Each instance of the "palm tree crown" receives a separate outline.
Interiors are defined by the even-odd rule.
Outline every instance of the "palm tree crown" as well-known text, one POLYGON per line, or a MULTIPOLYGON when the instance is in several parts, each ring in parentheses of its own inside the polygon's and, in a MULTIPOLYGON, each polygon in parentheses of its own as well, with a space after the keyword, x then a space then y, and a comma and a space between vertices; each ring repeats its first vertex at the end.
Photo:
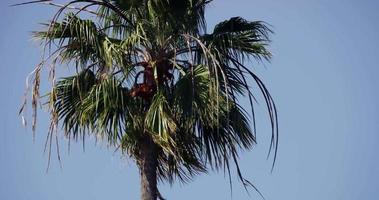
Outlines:
POLYGON ((206 32, 205 9, 211 0, 75 0, 63 5, 56 4, 51 1, 36 1, 38 2, 58 6, 58 10, 44 30, 34 34, 42 43, 47 55, 32 74, 34 86, 32 103, 35 111, 40 96, 39 91, 41 69, 48 62, 53 85, 47 96, 47 103, 51 114, 50 139, 57 129, 57 124, 62 124, 66 138, 72 139, 84 139, 86 135, 93 135, 104 140, 135 160, 141 171, 141 183, 146 185, 147 190, 151 190, 152 196, 145 195, 141 199, 155 199, 159 196, 156 187, 156 180, 172 182, 176 180, 186 181, 195 175, 210 169, 230 169, 231 165, 236 166, 239 178, 245 186, 250 183, 243 178, 238 165, 238 152, 242 149, 249 149, 256 143, 254 115, 255 92, 248 82, 254 82, 258 91, 263 95, 268 111, 272 127, 272 147, 276 156, 277 138, 277 121, 276 108, 269 92, 261 80, 245 62, 250 59, 261 60, 269 60, 272 54, 266 49, 271 31, 264 22, 258 21, 251 22, 239 17, 235 17, 217 24, 211 33, 206 32), (68 64, 76 69, 76 74, 55 81, 55 64, 68 64), (239 100, 243 95, 249 98, 250 108, 243 108, 239 100), (249 127, 252 119, 253 128, 249 127))

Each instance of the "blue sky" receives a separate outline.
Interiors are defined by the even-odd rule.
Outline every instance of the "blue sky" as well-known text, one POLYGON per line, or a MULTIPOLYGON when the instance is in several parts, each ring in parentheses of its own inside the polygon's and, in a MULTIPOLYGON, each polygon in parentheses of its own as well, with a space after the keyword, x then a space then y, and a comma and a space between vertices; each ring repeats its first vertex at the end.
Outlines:
MULTIPOLYGON (((254 66, 271 91, 279 109, 280 136, 279 155, 274 172, 270 173, 271 160, 265 160, 269 142, 269 127, 263 105, 259 106, 258 144, 252 152, 244 152, 241 156, 241 165, 246 177, 253 181, 268 200, 305 200, 335 199, 354 200, 358 199, 373 200, 378 199, 379 163, 378 159, 379 97, 378 91, 379 25, 378 1, 370 0, 355 1, 351 0, 310 0, 306 1, 294 0, 281 1, 267 0, 216 0, 208 9, 207 17, 210 29, 217 22, 233 16, 241 16, 250 20, 264 20, 272 25, 275 32, 271 48, 274 55, 273 62, 254 66)), ((49 199, 139 199, 139 183, 137 169, 131 161, 123 158, 105 145, 100 143, 96 144, 93 139, 87 142, 85 153, 81 148, 81 144, 73 144, 69 155, 63 139, 61 145, 63 170, 54 156, 50 170, 46 174, 47 155, 42 153, 47 127, 47 115, 40 111, 37 137, 33 143, 31 131, 22 127, 20 119, 17 113, 22 100, 26 76, 39 61, 41 51, 36 42, 31 40, 30 32, 39 28, 38 23, 48 20, 52 14, 51 8, 44 6, 31 6, 12 8, 7 6, 19 1, 0 1, 0 37, 0 88, 2 96, 0 103, 2 112, 0 116, 0 199, 8 200, 49 199)), ((227 179, 221 172, 196 177, 190 184, 160 185, 161 192, 168 200, 177 199, 187 200, 198 199, 250 199, 235 179, 232 197, 227 179)), ((252 189, 250 200, 259 198, 252 189)))

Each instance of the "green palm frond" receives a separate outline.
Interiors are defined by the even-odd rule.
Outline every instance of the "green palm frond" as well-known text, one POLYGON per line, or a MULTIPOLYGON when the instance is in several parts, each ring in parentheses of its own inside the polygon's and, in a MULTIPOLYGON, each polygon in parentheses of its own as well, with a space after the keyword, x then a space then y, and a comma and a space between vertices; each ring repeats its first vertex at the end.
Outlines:
POLYGON ((169 106, 168 102, 162 91, 158 91, 154 96, 151 104, 149 109, 146 113, 145 122, 145 126, 148 132, 150 132, 157 143, 160 143, 164 149, 170 151, 169 149, 165 148, 165 144, 169 143, 173 143, 172 136, 176 132, 177 126, 175 122, 172 118, 171 110, 169 106))
POLYGON ((107 138, 110 144, 117 144, 124 134, 127 133, 125 125, 132 120, 131 112, 130 106, 134 106, 132 100, 127 89, 122 87, 120 84, 120 82, 113 78, 108 78, 93 86, 84 100, 80 108, 83 112, 82 119, 84 121, 88 121, 92 132, 97 133, 99 136, 107 138))
POLYGON ((76 76, 66 78, 60 81, 56 84, 55 89, 51 96, 50 102, 53 106, 53 110, 58 114, 59 119, 63 121, 64 128, 68 137, 78 138, 79 134, 88 131, 96 133, 98 137, 107 138, 110 144, 116 144, 121 139, 123 135, 128 133, 125 125, 133 120, 133 108, 128 108, 133 105, 132 100, 127 89, 122 87, 119 82, 113 78, 102 80, 97 79, 91 71, 87 70, 76 76))
POLYGON ((99 32, 95 23, 91 20, 85 20, 81 19, 73 13, 67 13, 65 17, 61 23, 57 22, 53 22, 49 24, 43 24, 47 26, 47 31, 39 31, 34 33, 35 37, 50 40, 58 39, 59 43, 58 44, 62 45, 66 39, 75 38, 79 40, 84 40, 92 44, 95 44, 99 35, 99 32))
MULTIPOLYGON (((174 92, 175 98, 175 107, 177 111, 181 114, 184 119, 182 120, 188 120, 192 118, 197 112, 202 111, 208 112, 206 110, 211 108, 207 106, 209 106, 210 94, 210 83, 209 76, 210 76, 209 72, 205 66, 201 65, 194 67, 193 71, 188 70, 184 76, 178 80, 175 86, 174 92)), ((195 121, 189 121, 190 125, 195 121)))
POLYGON ((264 59, 268 60, 271 56, 271 54, 266 48, 269 41, 269 34, 273 32, 271 30, 264 22, 258 21, 251 22, 239 17, 235 17, 228 20, 222 22, 216 25, 212 34, 204 35, 204 41, 208 44, 209 48, 215 49, 215 52, 221 54, 220 56, 224 57, 229 56, 238 59, 245 57, 252 56, 259 60, 264 59))
POLYGON ((96 78, 92 71, 87 70, 77 75, 65 78, 57 82, 57 83, 52 91, 53 91, 50 95, 49 103, 51 106, 53 111, 57 113, 58 119, 63 121, 65 132, 68 137, 72 133, 73 138, 77 139, 80 133, 82 133, 88 127, 88 123, 82 120, 83 109, 81 111, 81 107, 84 100, 88 95, 88 93, 91 89, 96 83, 96 78))

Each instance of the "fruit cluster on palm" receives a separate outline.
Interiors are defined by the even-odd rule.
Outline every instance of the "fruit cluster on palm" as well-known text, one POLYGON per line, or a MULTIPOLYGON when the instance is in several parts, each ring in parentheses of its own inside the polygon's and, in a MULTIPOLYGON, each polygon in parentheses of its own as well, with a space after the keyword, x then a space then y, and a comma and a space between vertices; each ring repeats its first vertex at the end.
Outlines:
POLYGON ((259 79, 245 61, 250 59, 261 60, 269 60, 271 53, 266 49, 271 31, 263 22, 257 21, 251 22, 239 17, 235 17, 217 24, 211 33, 207 33, 204 15, 205 7, 212 1, 208 0, 75 0, 63 5, 56 4, 51 1, 37 1, 59 7, 57 12, 43 31, 35 32, 35 36, 41 40, 48 54, 34 72, 33 107, 37 107, 39 96, 39 79, 42 66, 49 62, 54 84, 48 95, 48 105, 51 115, 50 140, 59 123, 63 126, 65 137, 79 140, 89 135, 93 135, 104 140, 136 161, 141 176, 141 200, 154 200, 158 198, 157 180, 166 181, 171 183, 176 180, 186 181, 196 175, 209 169, 226 169, 228 172, 233 164, 236 168, 240 179, 244 185, 250 183, 242 177, 238 164, 238 152, 242 149, 249 149, 256 143, 255 130, 255 121, 250 128, 250 120, 254 121, 254 92, 249 82, 256 82, 258 92, 262 94, 266 103, 273 131, 271 148, 277 149, 277 118, 275 105, 263 82, 259 79), (67 64, 76 69, 76 74, 55 81, 55 64, 67 64), (239 101, 242 96, 249 98, 250 108, 243 108, 239 101))

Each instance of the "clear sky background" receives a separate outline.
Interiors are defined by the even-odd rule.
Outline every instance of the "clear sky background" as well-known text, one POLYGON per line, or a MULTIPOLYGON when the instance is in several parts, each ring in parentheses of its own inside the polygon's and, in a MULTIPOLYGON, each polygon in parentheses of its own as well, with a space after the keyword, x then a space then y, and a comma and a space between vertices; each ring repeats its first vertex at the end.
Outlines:
MULTIPOLYGON (((242 168, 247 178, 254 182, 268 200, 357 200, 379 200, 379 163, 378 159, 379 101, 379 70, 378 66, 379 52, 379 1, 371 0, 288 0, 284 1, 264 0, 215 0, 207 10, 208 21, 210 30, 218 21, 234 16, 241 16, 250 20, 264 20, 272 25, 275 32, 271 49, 274 55, 272 63, 254 66, 271 91, 279 109, 280 137, 279 154, 274 172, 270 173, 271 160, 265 160, 269 142, 269 127, 262 103, 258 110, 260 117, 258 128, 258 146, 251 152, 244 152, 241 157, 242 168)), ((71 154, 67 153, 66 141, 61 140, 62 171, 54 153, 50 170, 46 174, 47 155, 43 153, 43 145, 45 140, 48 120, 47 115, 40 112, 39 124, 36 138, 33 143, 31 130, 23 128, 18 113, 22 100, 26 76, 39 61, 41 52, 36 42, 31 41, 30 31, 40 29, 39 22, 44 22, 52 16, 51 8, 46 6, 7 7, 19 0, 1 0, 0 5, 0 104, 1 108, 0 121, 0 199, 9 200, 28 200, 33 199, 44 200, 89 199, 93 200, 114 199, 128 199, 133 200, 139 198, 139 185, 138 172, 134 164, 103 144, 95 144, 93 139, 88 141, 84 153, 81 148, 81 144, 72 144, 71 154)), ((260 199, 252 189, 250 198, 235 178, 232 197, 227 179, 221 172, 196 177, 190 184, 160 185, 161 193, 169 200, 217 199, 225 200, 260 199)))

